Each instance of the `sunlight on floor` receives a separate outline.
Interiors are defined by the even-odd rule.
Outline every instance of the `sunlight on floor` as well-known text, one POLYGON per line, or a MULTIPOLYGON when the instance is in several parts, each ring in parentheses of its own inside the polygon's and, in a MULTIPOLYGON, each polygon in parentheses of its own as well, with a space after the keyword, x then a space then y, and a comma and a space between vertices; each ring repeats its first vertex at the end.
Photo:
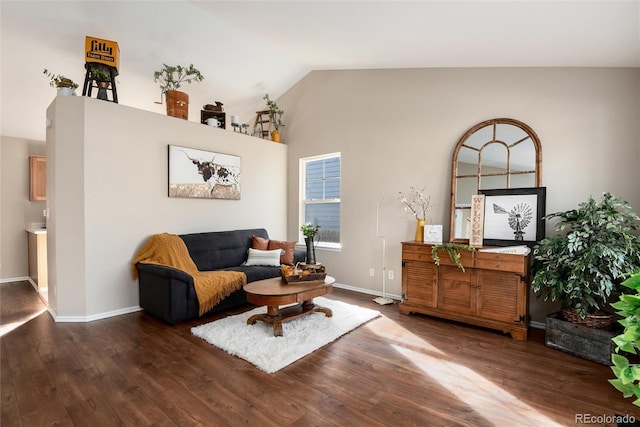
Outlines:
POLYGON ((562 426, 523 402, 486 378, 465 366, 449 361, 445 353, 391 320, 383 317, 372 324, 366 325, 371 331, 393 343, 391 346, 399 353, 450 392, 468 405, 478 414, 494 425, 543 426, 547 427, 562 426))
POLYGON ((29 316, 24 318, 17 321, 6 324, 0 325, 0 337, 1 337, 17 328, 31 320, 37 317, 46 311, 46 308, 42 308, 41 310, 35 312, 29 316))

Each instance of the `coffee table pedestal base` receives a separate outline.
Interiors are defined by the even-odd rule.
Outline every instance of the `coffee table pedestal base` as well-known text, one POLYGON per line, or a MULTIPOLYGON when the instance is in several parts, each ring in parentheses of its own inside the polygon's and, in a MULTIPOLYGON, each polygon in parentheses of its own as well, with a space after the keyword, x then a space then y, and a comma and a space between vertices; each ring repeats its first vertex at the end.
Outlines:
POLYGON ((278 305, 267 305, 267 313, 253 315, 247 320, 247 324, 254 325, 258 320, 273 325, 274 336, 283 336, 282 323, 306 316, 310 314, 318 312, 323 313, 328 317, 332 317, 332 312, 330 309, 314 304, 312 300, 309 300, 299 304, 279 309, 278 305))

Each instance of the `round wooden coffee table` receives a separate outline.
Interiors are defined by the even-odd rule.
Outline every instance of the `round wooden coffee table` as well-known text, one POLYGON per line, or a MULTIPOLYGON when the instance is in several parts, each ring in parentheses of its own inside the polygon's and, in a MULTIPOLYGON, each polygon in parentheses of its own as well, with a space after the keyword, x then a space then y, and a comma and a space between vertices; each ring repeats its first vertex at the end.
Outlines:
POLYGON ((332 310, 313 304, 313 298, 330 293, 335 279, 327 275, 324 281, 300 282, 289 284, 279 277, 252 282, 244 286, 248 302, 258 306, 267 305, 267 313, 253 315, 247 320, 247 324, 254 324, 259 320, 273 325, 274 336, 283 336, 282 323, 317 312, 323 313, 328 317, 332 316, 332 310), (298 304, 280 309, 278 306, 297 303, 298 304))

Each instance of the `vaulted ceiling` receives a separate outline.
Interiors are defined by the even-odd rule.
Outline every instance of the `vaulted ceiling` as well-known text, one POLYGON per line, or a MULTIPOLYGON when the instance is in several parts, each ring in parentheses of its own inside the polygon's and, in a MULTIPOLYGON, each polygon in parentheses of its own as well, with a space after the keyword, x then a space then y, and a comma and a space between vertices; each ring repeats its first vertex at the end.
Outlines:
POLYGON ((82 82, 84 75, 84 39, 86 35, 117 41, 121 51, 120 75, 117 80, 120 103, 161 113, 160 91, 152 76, 163 63, 172 65, 193 63, 205 76, 204 82, 185 87, 197 112, 202 104, 222 101, 227 112, 240 115, 243 121, 249 121, 252 113, 264 106, 263 95, 267 93, 276 98, 312 70, 436 67, 640 67, 640 0, 570 1, 563 0, 511 1, 456 0, 388 1, 192 1, 12 1, 2 0, 0 4, 1 36, 0 100, 1 134, 44 140, 44 111, 56 94, 41 73, 44 67, 82 82))

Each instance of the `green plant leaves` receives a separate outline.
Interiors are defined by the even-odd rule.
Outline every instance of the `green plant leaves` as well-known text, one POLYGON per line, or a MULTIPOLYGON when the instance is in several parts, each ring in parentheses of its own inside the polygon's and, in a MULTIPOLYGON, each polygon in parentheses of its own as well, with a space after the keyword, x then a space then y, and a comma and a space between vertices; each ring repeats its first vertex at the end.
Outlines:
MULTIPOLYGON (((610 297, 621 292, 620 284, 624 273, 640 268, 640 238, 636 232, 640 227, 640 219, 626 202, 608 193, 604 193, 600 201, 591 198, 586 202, 579 204, 579 208, 547 215, 546 219, 557 219, 556 227, 557 235, 543 239, 534 248, 534 254, 532 288, 547 300, 559 301, 563 308, 576 308, 582 317, 593 311, 606 308, 610 297)), ((640 281, 634 283, 635 289, 640 288, 640 281)))
POLYGON ((615 353, 611 357, 613 365, 611 368, 617 379, 608 380, 615 388, 621 392, 626 399, 633 396, 637 398, 632 404, 640 406, 640 365, 636 364, 631 364, 625 355, 617 354, 621 351, 637 355, 640 344, 640 294, 637 287, 640 283, 640 269, 627 276, 627 279, 623 283, 623 285, 635 290, 635 294, 623 294, 619 296, 619 301, 610 305, 617 310, 617 313, 624 318, 618 322, 624 327, 623 333, 611 339, 616 346, 615 353))
POLYGON ((204 78, 200 71, 195 68, 193 64, 185 67, 179 65, 175 66, 170 66, 163 63, 163 67, 161 70, 154 72, 154 82, 160 83, 160 87, 163 93, 167 91, 176 90, 180 88, 182 83, 201 82, 204 78))

